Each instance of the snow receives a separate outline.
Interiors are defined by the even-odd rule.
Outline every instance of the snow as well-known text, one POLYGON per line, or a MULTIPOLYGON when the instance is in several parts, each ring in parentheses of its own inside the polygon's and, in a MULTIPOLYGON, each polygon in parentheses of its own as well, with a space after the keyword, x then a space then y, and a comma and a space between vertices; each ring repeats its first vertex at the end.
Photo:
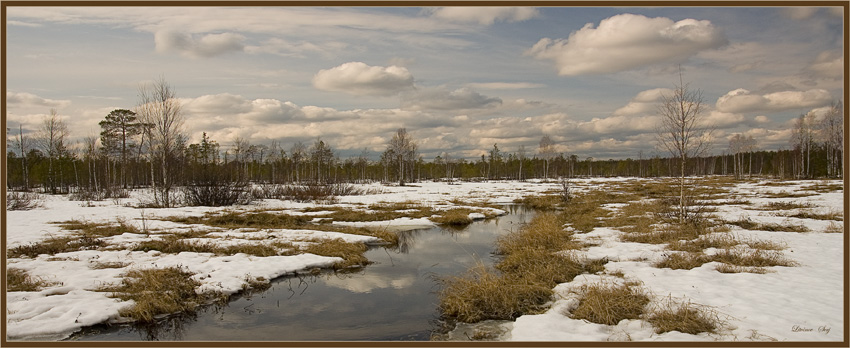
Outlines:
MULTIPOLYGON (((658 269, 651 265, 669 253, 662 245, 620 242, 620 230, 604 227, 575 237, 593 245, 571 253, 590 259, 608 258, 606 273, 622 272, 626 280, 611 275, 584 275, 554 288, 556 296, 550 309, 541 314, 520 316, 515 322, 491 322, 461 325, 450 337, 460 338, 481 325, 494 327, 501 340, 528 341, 755 341, 842 341, 844 334, 844 233, 822 233, 833 222, 783 217, 776 211, 758 210, 769 202, 812 203, 816 212, 844 211, 844 191, 821 193, 803 190, 818 182, 800 181, 787 186, 765 186, 755 182, 736 184, 734 195, 753 204, 717 206, 717 215, 729 221, 745 217, 757 222, 804 224, 813 231, 806 233, 751 231, 733 227, 735 236, 783 243, 788 248, 780 252, 800 265, 793 267, 770 267, 767 274, 740 273, 730 274, 716 272, 717 262, 689 270, 658 269), (654 304, 669 298, 713 307, 727 322, 719 333, 693 335, 676 332, 657 334, 645 320, 625 320, 612 327, 570 318, 569 312, 577 303, 577 290, 585 283, 635 281, 650 294, 654 304), (765 198, 764 192, 811 192, 811 196, 795 198, 765 198)), ((224 208, 186 207, 163 209, 139 209, 132 206, 145 198, 145 192, 134 192, 132 198, 86 204, 58 196, 43 196, 43 208, 7 212, 5 239, 9 248, 73 233, 61 229, 55 222, 74 220, 105 223, 121 221, 149 232, 104 238, 114 250, 88 250, 7 260, 7 268, 19 268, 52 284, 37 292, 7 292, 7 339, 54 340, 64 339, 85 326, 126 321, 117 313, 133 303, 111 298, 96 289, 119 282, 126 270, 178 266, 191 271, 202 285, 199 290, 235 294, 251 279, 269 279, 331 265, 339 259, 308 254, 262 257, 240 254, 225 256, 186 252, 175 254, 123 250, 132 245, 177 230, 209 231, 202 241, 223 246, 261 240, 265 242, 341 238, 348 242, 373 244, 380 241, 374 237, 312 230, 258 229, 229 230, 157 220, 168 216, 201 216, 210 212, 233 211, 278 210, 285 214, 321 215, 299 210, 329 205, 265 199, 253 205, 224 208), (106 262, 124 266, 119 268, 92 267, 106 262)), ((363 185, 376 194, 339 197, 335 206, 361 207, 384 202, 413 202, 439 210, 467 206, 459 203, 508 203, 525 196, 559 188, 556 182, 531 181, 525 182, 501 181, 462 183, 423 182, 408 186, 363 185)), ((343 225, 380 227, 395 230, 435 226, 428 218, 401 218, 389 221, 365 222, 332 222, 343 225)), ((574 192, 580 192, 631 178, 574 179, 574 192)), ((608 204, 605 209, 618 211, 624 204, 608 204)), ((468 215, 473 219, 485 218, 478 212, 468 215)), ((352 287, 341 279, 339 287, 352 287)), ((387 283, 381 287, 399 286, 387 283)))

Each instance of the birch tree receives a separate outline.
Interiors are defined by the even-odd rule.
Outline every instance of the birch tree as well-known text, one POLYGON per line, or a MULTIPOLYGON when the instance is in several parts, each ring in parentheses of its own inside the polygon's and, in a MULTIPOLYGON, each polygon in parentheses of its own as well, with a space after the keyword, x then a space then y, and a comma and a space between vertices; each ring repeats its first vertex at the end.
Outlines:
POLYGON ((679 160, 679 204, 678 213, 679 223, 683 222, 686 216, 688 204, 686 200, 685 187, 686 168, 688 159, 702 155, 710 145, 711 134, 714 130, 706 124, 704 111, 705 106, 701 90, 691 90, 688 84, 683 84, 680 72, 680 83, 676 85, 671 95, 664 94, 659 109, 661 120, 656 129, 656 138, 660 147, 669 151, 671 155, 679 160))
POLYGON ((138 87, 139 103, 136 109, 136 113, 145 124, 149 126, 149 136, 151 159, 151 180, 155 192, 154 199, 156 204, 165 207, 171 207, 174 203, 171 196, 171 191, 175 183, 176 161, 182 151, 180 150, 181 139, 184 138, 183 131, 184 118, 182 114, 182 106, 173 88, 161 77, 152 83, 143 84, 138 87))

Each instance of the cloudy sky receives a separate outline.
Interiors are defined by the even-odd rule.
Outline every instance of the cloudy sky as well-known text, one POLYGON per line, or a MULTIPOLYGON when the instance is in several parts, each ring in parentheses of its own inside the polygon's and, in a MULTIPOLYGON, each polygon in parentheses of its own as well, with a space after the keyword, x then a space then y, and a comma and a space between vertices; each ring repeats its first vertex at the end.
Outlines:
POLYGON ((535 151, 542 135, 550 135, 561 152, 600 159, 646 156, 656 153, 654 135, 659 99, 679 82, 679 66, 685 82, 702 91, 709 121, 716 127, 714 153, 728 149, 728 137, 738 132, 754 136, 763 149, 787 148, 792 118, 843 99, 843 8, 798 7, 511 7, 507 8, 327 7, 11 7, 7 8, 7 127, 35 130, 52 107, 69 123, 72 139, 100 133, 98 124, 112 109, 135 107, 139 85, 163 77, 176 91, 183 104, 186 131, 195 143, 204 131, 224 146, 240 136, 257 145, 277 140, 287 149, 298 140, 310 145, 319 135, 344 158, 368 150, 376 158, 396 129, 404 126, 415 137, 426 160, 444 151, 456 157, 477 157, 497 144, 504 151, 515 152, 521 144, 535 151))

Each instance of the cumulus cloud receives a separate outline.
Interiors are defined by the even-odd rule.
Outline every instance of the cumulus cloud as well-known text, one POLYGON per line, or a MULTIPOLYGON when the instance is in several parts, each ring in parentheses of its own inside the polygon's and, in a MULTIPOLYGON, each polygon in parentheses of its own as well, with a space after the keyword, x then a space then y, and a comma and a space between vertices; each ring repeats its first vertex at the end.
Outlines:
POLYGON ((581 29, 573 33, 566 39, 557 39, 543 38, 525 53, 538 59, 553 60, 560 75, 572 76, 587 74, 606 74, 661 63, 671 63, 682 62, 701 51, 718 48, 728 44, 725 35, 709 21, 705 20, 686 19, 675 22, 671 19, 662 17, 650 18, 641 15, 629 14, 621 14, 602 20, 596 29, 592 23, 588 23, 581 29))
POLYGON ((502 104, 502 100, 499 98, 485 96, 468 88, 461 88, 451 91, 443 87, 436 87, 434 88, 419 88, 414 91, 402 94, 401 104, 403 109, 418 110, 444 110, 475 109, 492 107, 497 106, 502 104))
POLYGON ((432 16, 438 18, 454 22, 467 23, 477 23, 483 25, 490 25, 497 21, 512 22, 524 21, 535 17, 539 15, 539 11, 531 7, 442 7, 444 8, 432 9, 432 16))
POLYGON ((196 58, 208 58, 230 52, 238 51, 242 51, 244 48, 243 42, 246 38, 241 35, 233 33, 207 34, 197 38, 187 33, 167 30, 156 31, 154 38, 157 52, 164 53, 177 53, 187 57, 196 58))
POLYGON ((48 107, 59 108, 67 106, 71 103, 69 100, 58 100, 43 98, 34 94, 22 92, 18 93, 12 92, 6 92, 6 100, 9 106, 23 106, 48 107))
POLYGON ((718 111, 736 113, 766 111, 780 111, 806 107, 824 106, 832 101, 832 97, 828 91, 821 89, 813 89, 805 91, 782 91, 759 95, 742 88, 731 91, 717 100, 716 107, 718 111))
POLYGON ((365 95, 388 96, 395 95, 402 91, 412 89, 414 85, 414 78, 407 68, 396 66, 383 67, 379 66, 370 66, 361 62, 349 62, 333 68, 320 70, 313 78, 313 85, 321 90, 340 92, 356 95, 365 95))
POLYGON ((614 116, 633 115, 652 113, 658 110, 658 105, 663 99, 663 95, 673 95, 673 90, 666 88, 657 88, 640 92, 635 97, 630 100, 628 104, 616 110, 613 114, 614 116))

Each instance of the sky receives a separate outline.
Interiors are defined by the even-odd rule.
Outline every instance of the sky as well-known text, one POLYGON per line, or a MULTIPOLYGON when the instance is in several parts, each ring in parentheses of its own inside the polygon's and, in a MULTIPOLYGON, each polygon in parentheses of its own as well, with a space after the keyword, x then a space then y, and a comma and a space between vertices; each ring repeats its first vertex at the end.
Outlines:
POLYGON ((412 135, 426 161, 446 152, 453 157, 477 158, 497 145, 503 152, 514 153, 523 145, 533 154, 545 134, 554 141, 558 152, 599 159, 618 159, 668 155, 655 142, 659 103, 681 81, 702 93, 706 122, 714 127, 712 154, 728 151, 728 139, 735 134, 753 135, 762 150, 789 148, 791 122, 801 114, 816 112, 844 98, 843 8, 837 7, 322 7, 6 7, 7 128, 35 132, 51 108, 69 125, 71 143, 100 133, 98 123, 113 109, 133 109, 138 103, 139 86, 161 78, 171 85, 182 103, 185 133, 196 143, 204 132, 227 150, 238 137, 259 145, 277 142, 287 151, 298 140, 310 146, 319 136, 343 158, 366 152, 376 160, 396 130, 403 127, 412 135))

